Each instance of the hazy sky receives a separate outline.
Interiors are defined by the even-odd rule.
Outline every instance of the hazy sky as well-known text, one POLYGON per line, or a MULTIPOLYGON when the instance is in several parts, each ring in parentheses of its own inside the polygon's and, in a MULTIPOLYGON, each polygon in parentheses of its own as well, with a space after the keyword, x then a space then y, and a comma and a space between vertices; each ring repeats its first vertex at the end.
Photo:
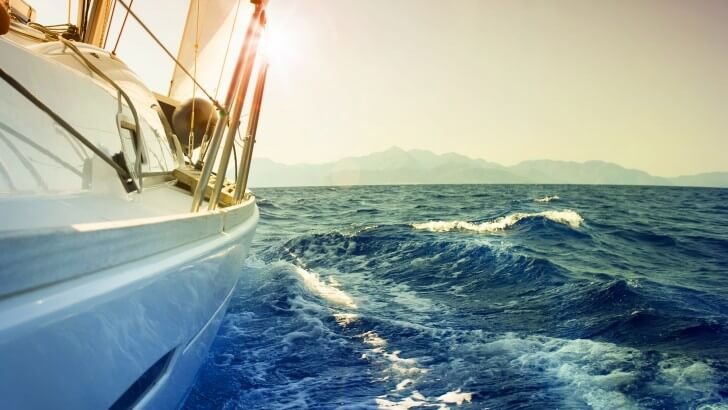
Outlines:
MULTIPOLYGON (((664 176, 728 170, 728 1, 601 1, 567 0, 535 1, 433 0, 270 0, 269 27, 275 43, 255 153, 284 163, 321 162, 385 149, 391 146, 428 149, 440 153, 452 151, 509 165, 526 159, 605 160, 664 176)), ((159 90, 166 91, 172 67, 146 38, 131 31, 121 40, 120 55, 130 55, 129 64, 159 90)), ((177 50, 186 7, 181 0, 136 0, 134 5, 173 50, 177 50)), ((43 21, 45 4, 58 9, 65 0, 33 0, 43 21)))

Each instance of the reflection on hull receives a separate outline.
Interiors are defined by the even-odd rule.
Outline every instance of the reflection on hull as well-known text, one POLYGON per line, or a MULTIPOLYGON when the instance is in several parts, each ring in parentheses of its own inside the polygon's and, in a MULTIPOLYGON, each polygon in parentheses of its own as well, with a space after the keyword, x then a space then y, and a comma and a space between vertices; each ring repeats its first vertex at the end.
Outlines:
MULTIPOLYGON (((53 285, 45 286, 0 299, 0 397, 7 408, 100 408, 137 406, 152 408, 171 408, 177 406, 186 393, 218 329, 248 251, 258 217, 256 208, 254 214, 243 223, 215 237, 53 285)), ((122 245, 115 252, 126 252, 122 245)))

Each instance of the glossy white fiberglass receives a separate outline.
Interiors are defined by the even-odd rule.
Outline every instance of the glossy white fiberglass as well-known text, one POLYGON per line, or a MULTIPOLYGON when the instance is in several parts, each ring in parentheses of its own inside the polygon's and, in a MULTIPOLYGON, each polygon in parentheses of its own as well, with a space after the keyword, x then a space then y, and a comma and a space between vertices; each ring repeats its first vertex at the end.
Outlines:
MULTIPOLYGON (((184 397, 216 333, 238 279, 258 221, 258 211, 253 196, 239 205, 210 212, 190 213, 191 195, 175 186, 170 172, 180 165, 154 108, 154 96, 123 64, 108 56, 108 52, 79 44, 83 54, 128 92, 140 115, 146 160, 142 170, 162 174, 146 179, 143 192, 127 193, 113 170, 8 85, 0 80, 0 408, 109 408, 155 363, 167 356, 162 369, 131 402, 136 408, 175 408, 184 397)), ((115 91, 86 68, 58 42, 28 46, 0 37, 0 66, 110 156, 122 150, 122 137, 117 123, 118 101, 115 91)), ((131 117, 129 109, 123 105, 122 115, 131 117)))

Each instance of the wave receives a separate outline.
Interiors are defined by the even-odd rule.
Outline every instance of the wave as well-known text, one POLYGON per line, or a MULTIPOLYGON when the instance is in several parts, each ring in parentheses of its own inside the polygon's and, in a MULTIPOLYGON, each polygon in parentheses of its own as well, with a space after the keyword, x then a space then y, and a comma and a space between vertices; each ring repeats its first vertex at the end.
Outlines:
POLYGON ((331 303, 351 308, 356 308, 356 305, 352 297, 337 287, 338 283, 329 278, 329 284, 322 280, 316 272, 312 272, 300 267, 296 267, 296 272, 303 281, 304 285, 312 292, 316 294, 331 303))
POLYGON ((265 198, 257 198, 256 201, 256 205, 261 209, 281 209, 279 206, 269 199, 265 198))
POLYGON ((628 393, 637 385, 654 395, 668 393, 676 408, 699 399, 707 401, 720 400, 720 377, 710 363, 683 357, 673 357, 662 355, 652 358, 648 352, 609 343, 582 339, 568 340, 530 336, 523 338, 513 334, 507 335, 492 344, 502 345, 516 357, 512 360, 524 370, 530 369, 555 378, 562 386, 567 387, 565 400, 583 402, 596 409, 623 408, 640 408, 645 405, 628 393), (653 377, 645 377, 648 373, 653 377))
POLYGON ((642 245, 647 244, 660 247, 672 247, 676 246, 678 242, 676 238, 672 236, 664 234, 656 233, 646 229, 639 230, 624 228, 613 233, 616 236, 627 241, 640 243, 642 245))
POLYGON ((644 188, 614 187, 558 187, 489 186, 476 193, 471 186, 338 189, 333 196, 321 189, 262 190, 261 221, 249 261, 209 357, 185 408, 295 408, 340 409, 503 408, 728 408, 728 305, 725 276, 728 239, 720 223, 725 214, 712 210, 714 192, 667 189, 644 195, 644 188), (541 203, 535 199, 556 193, 565 195, 561 202, 541 203), (694 196, 707 196, 687 220, 683 211, 695 206, 694 196), (441 191, 451 196, 435 201, 433 194, 441 191), (328 201, 315 200, 323 192, 328 201))
MULTIPOLYGON (((398 294, 390 301, 397 302, 405 294, 400 287, 406 285, 416 292, 454 292, 458 294, 476 294, 494 289, 509 289, 517 294, 550 288, 568 282, 572 274, 568 269, 544 257, 533 256, 511 249, 508 244, 490 241, 490 238, 465 242, 454 236, 420 236, 407 225, 386 225, 360 228, 349 234, 336 231, 300 235, 290 239, 280 247, 269 249, 266 260, 288 259, 293 255, 304 255, 305 261, 294 258, 295 265, 329 269, 346 273, 348 285, 352 286, 352 272, 366 272, 369 279, 383 280, 387 288, 398 294)), ((427 309, 431 307, 420 300, 403 302, 410 309, 427 309)), ((368 293, 365 288, 361 293, 368 293)))
MULTIPOLYGON (((280 261, 260 266, 249 291, 239 293, 221 331, 224 337, 213 352, 213 360, 203 372, 222 373, 221 377, 210 379, 201 391, 212 391, 226 401, 217 407, 240 408, 386 408, 391 409, 465 407, 497 408, 504 403, 538 404, 544 408, 643 408, 647 407, 684 408, 699 404, 720 406, 726 402, 722 387, 727 382, 724 364, 709 359, 699 360, 683 354, 672 354, 602 341, 536 335, 531 332, 494 332, 453 327, 447 322, 423 320, 442 308, 432 306, 421 314, 406 313, 395 303, 386 303, 399 294, 368 279, 368 284, 388 296, 362 296, 350 274, 335 276, 347 279, 347 292, 350 288, 363 303, 358 309, 347 304, 353 300, 325 270, 320 276, 299 257, 291 254, 294 263, 280 261), (498 382, 481 383, 478 378, 487 378, 498 382), (220 382, 223 377, 233 377, 233 381, 220 382)), ((628 281, 616 280, 598 287, 596 305, 633 298, 633 288, 628 281)), ((209 403, 208 396, 193 392, 188 408, 209 403)))
POLYGON ((534 199, 535 202, 546 203, 557 200, 560 200, 560 197, 557 195, 553 195, 555 196, 546 196, 539 198, 534 199))
POLYGON ((573 228, 579 228, 584 219, 577 212, 570 210, 563 210, 561 211, 546 211, 535 213, 524 213, 520 212, 514 213, 501 217, 489 222, 484 222, 479 224, 465 221, 432 221, 424 223, 418 223, 412 224, 412 227, 419 230, 426 230, 434 232, 465 231, 469 231, 481 233, 490 233, 504 230, 512 226, 525 219, 538 218, 545 218, 551 221, 567 225, 573 228))

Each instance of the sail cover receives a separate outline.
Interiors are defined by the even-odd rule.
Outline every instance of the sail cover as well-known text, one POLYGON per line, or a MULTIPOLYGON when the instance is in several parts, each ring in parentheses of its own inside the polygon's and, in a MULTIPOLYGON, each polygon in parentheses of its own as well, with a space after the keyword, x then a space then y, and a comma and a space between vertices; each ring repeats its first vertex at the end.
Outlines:
MULTIPOLYGON (((224 100, 227 89, 245 34, 249 17, 254 7, 249 1, 237 0, 191 0, 177 58, 187 71, 195 75, 199 84, 214 97, 218 100, 224 100), (197 56, 197 63, 195 68, 195 43, 198 43, 197 56)), ((200 88, 194 89, 194 83, 179 67, 175 66, 168 95, 180 102, 192 97, 194 91, 196 97, 205 97, 200 88)))

